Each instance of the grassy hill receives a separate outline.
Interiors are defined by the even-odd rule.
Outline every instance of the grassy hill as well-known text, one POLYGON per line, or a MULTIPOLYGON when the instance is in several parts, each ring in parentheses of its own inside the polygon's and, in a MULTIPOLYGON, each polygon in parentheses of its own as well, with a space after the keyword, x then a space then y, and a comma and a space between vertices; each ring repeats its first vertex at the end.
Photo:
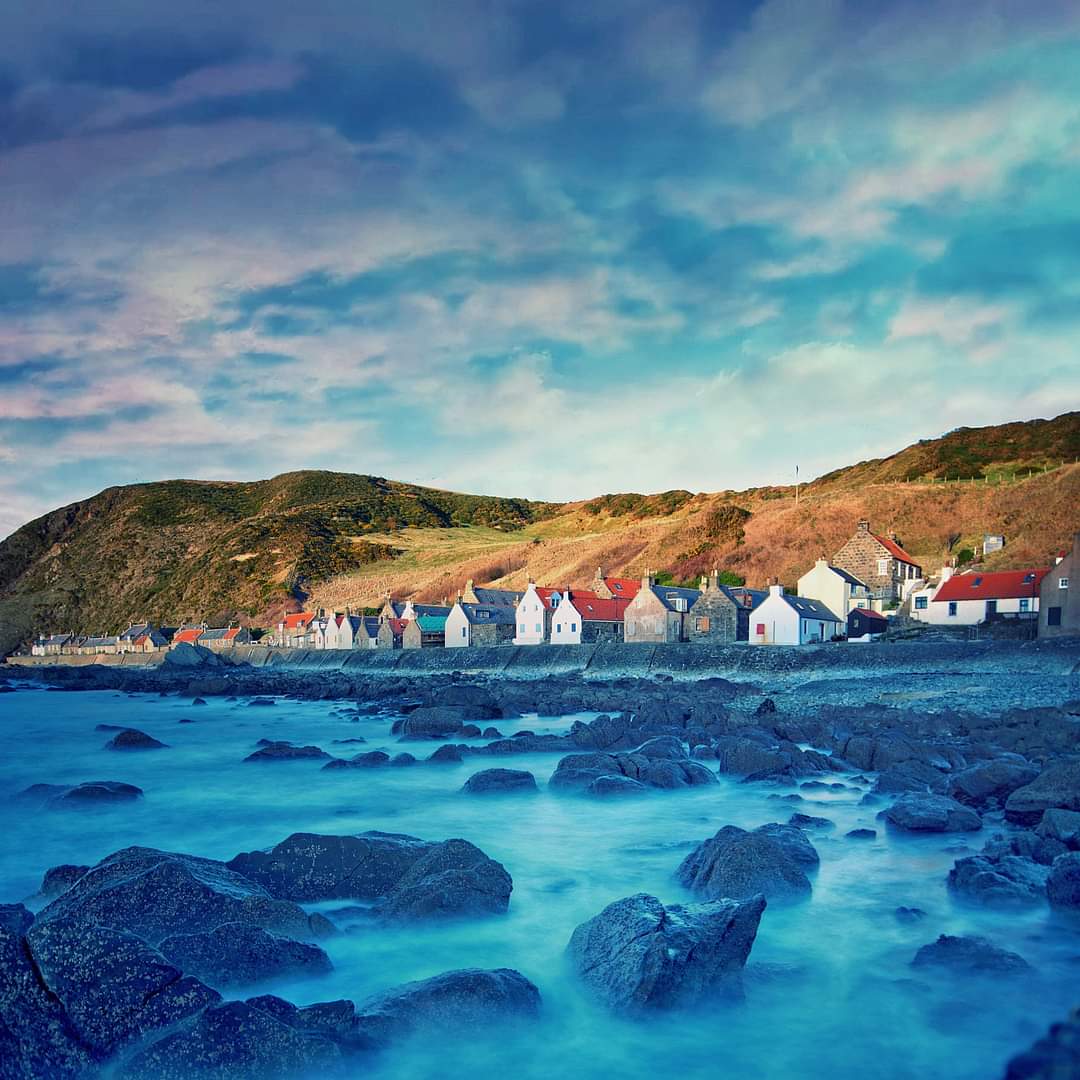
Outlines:
POLYGON ((958 431, 824 476, 802 488, 797 506, 793 488, 779 487, 701 494, 678 490, 652 495, 623 493, 562 505, 450 493, 361 475, 305 471, 252 483, 173 481, 113 488, 32 521, 0 544, 0 653, 40 630, 117 630, 138 617, 169 624, 192 618, 266 625, 302 603, 338 607, 374 605, 385 592, 431 600, 454 596, 468 578, 520 587, 531 577, 553 584, 585 585, 597 567, 637 576, 648 568, 688 582, 714 565, 759 586, 774 575, 790 585, 819 554, 832 555, 863 516, 879 531, 894 530, 929 570, 964 548, 978 549, 984 532, 1005 533, 1008 547, 990 558, 989 566, 1046 564, 1080 526, 1080 412, 1049 420, 958 431))

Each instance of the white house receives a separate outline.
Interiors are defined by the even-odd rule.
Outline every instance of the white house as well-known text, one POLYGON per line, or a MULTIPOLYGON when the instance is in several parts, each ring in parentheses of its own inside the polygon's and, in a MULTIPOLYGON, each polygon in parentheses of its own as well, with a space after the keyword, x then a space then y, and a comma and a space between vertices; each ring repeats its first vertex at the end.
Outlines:
POLYGON ((529 581, 525 592, 515 607, 516 630, 513 640, 514 645, 541 645, 547 640, 552 598, 559 595, 550 589, 539 590, 533 581, 529 581))
POLYGON ((781 585, 770 585, 768 596, 752 610, 750 617, 749 643, 753 645, 801 645, 816 642, 825 642, 845 631, 845 624, 819 600, 788 595, 781 585))
POLYGON ((515 635, 516 624, 515 608, 507 605, 479 605, 458 600, 446 617, 445 632, 445 647, 492 646, 511 642, 515 635))
MULTIPOLYGON (((582 616, 575 603, 569 588, 562 592, 553 594, 557 599, 551 615, 550 644, 581 644, 583 623, 582 616)), ((586 592, 585 596, 593 599, 593 594, 586 592)), ((582 602, 579 598, 578 603, 582 602)))
POLYGON ((555 592, 551 595, 555 603, 551 616, 549 639, 551 644, 585 644, 619 642, 623 640, 624 621, 623 617, 628 601, 620 597, 602 598, 588 590, 572 590, 568 588, 561 593, 555 592))
MULTIPOLYGON (((872 609, 872 604, 870 587, 846 569, 830 565, 823 556, 816 561, 814 567, 799 578, 797 585, 797 597, 818 600, 843 619, 856 608, 872 609)), ((880 610, 882 602, 878 599, 876 610, 880 610)))
POLYGON ((1041 582, 1049 571, 1045 569, 987 572, 974 569, 958 574, 944 567, 941 581, 936 589, 922 589, 913 593, 911 615, 913 619, 935 625, 970 626, 996 619, 1012 619, 1020 621, 1037 618, 1041 582))

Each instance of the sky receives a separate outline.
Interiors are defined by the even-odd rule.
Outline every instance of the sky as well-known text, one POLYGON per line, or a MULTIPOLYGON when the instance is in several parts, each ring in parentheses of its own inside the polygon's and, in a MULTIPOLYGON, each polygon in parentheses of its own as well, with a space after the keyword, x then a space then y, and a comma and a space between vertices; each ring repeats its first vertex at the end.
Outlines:
POLYGON ((114 484, 178 477, 254 479, 304 467, 360 472, 464 491, 566 500, 625 490, 723 490, 810 476, 960 427, 1059 414, 1080 404, 1080 4, 1039 0, 656 2, 649 0, 400 0, 392 4, 338 0, 111 0, 105 5, 0 0, 0 537, 45 511, 114 484))

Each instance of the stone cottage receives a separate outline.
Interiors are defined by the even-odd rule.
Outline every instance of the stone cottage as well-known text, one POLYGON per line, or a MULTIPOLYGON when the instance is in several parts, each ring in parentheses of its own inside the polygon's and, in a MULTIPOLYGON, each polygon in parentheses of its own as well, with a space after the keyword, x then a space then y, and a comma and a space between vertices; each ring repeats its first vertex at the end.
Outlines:
POLYGON ((642 578, 636 594, 626 607, 624 615, 624 634, 626 643, 663 643, 688 641, 689 612, 701 594, 697 590, 670 586, 658 586, 651 575, 647 574, 642 578))
POLYGON ((847 571, 870 589, 872 599, 886 603, 902 601, 922 577, 922 569, 912 556, 907 553, 895 533, 884 536, 873 533, 868 520, 860 520, 854 535, 841 547, 831 560, 834 566, 847 571))
POLYGON ((1080 637, 1080 565, 1080 531, 1074 535, 1072 550, 1063 555, 1042 580, 1040 590, 1038 633, 1040 637, 1067 636, 1080 637))
POLYGON ((516 621, 514 607, 505 605, 478 605, 459 599, 447 617, 445 627, 445 646, 449 648, 473 646, 491 646, 511 643, 515 635, 516 621))
POLYGON ((708 576, 702 576, 700 594, 694 602, 686 624, 688 641, 701 643, 730 643, 739 640, 740 606, 719 581, 718 571, 714 570, 708 576))

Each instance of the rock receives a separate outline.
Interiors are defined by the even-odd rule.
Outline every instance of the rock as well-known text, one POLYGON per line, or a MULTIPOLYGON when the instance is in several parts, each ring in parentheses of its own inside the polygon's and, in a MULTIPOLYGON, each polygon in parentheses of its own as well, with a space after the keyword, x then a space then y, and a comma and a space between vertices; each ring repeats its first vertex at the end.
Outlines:
POLYGON ((105 748, 118 751, 139 750, 145 750, 165 748, 165 744, 145 733, 136 729, 124 729, 105 744, 105 748))
POLYGON ((240 922, 299 938, 324 935, 331 927, 321 915, 309 916, 294 903, 272 897, 259 885, 231 871, 221 862, 146 848, 132 847, 116 852, 97 863, 38 914, 37 925, 58 919, 69 919, 76 924, 105 926, 139 935, 153 946, 175 933, 209 931, 225 923, 240 922))
POLYGON ((448 764, 459 763, 464 760, 463 752, 461 747, 453 744, 448 744, 440 747, 425 760, 431 763, 443 763, 448 764))
POLYGON ((1055 859, 1046 882, 1047 896, 1052 906, 1062 908, 1080 909, 1080 852, 1068 852, 1055 859))
POLYGON ((682 1007, 727 994, 741 993, 741 973, 751 949, 766 902, 760 894, 743 901, 725 900, 665 907, 656 897, 639 893, 611 903, 595 917, 577 927, 566 950, 573 969, 596 998, 615 1012, 631 1014, 682 1007))
POLYGON ((762 832, 750 833, 733 826, 726 826, 700 845, 686 857, 675 874, 680 883, 708 899, 745 899, 760 893, 770 900, 792 900, 808 897, 811 891, 810 883, 801 867, 778 840, 762 832))
POLYGON ((392 766, 406 766, 416 764, 417 760, 411 753, 403 752, 393 756, 389 763, 392 766))
POLYGON ((908 831, 923 832, 939 832, 976 831, 983 827, 980 818, 974 811, 945 796, 920 793, 906 793, 898 798, 891 807, 879 814, 889 824, 908 831))
POLYGON ((349 745, 366 744, 367 740, 362 736, 332 740, 334 745, 349 745))
POLYGON ((872 792, 885 795, 911 792, 944 794, 947 788, 946 778, 941 772, 930 765, 920 761, 910 761, 881 771, 873 784, 872 792))
POLYGON ((465 724, 470 721, 492 719, 501 715, 501 711, 494 707, 475 705, 435 705, 418 708, 392 726, 392 732, 408 740, 442 738, 453 735, 461 735, 465 724))
POLYGON ((64 892, 89 870, 88 866, 68 864, 64 864, 50 868, 45 873, 38 895, 44 898, 52 898, 64 892))
POLYGON ((645 784, 620 774, 598 776, 589 783, 585 789, 587 794, 605 798, 638 795, 647 793, 650 789, 645 784))
POLYGON ((246 704, 250 707, 268 707, 275 706, 276 703, 274 699, 263 697, 257 697, 249 700, 246 704))
POLYGON ((482 732, 482 737, 486 739, 499 739, 503 738, 501 732, 496 728, 494 726, 485 728, 482 732))
POLYGON ((957 773, 951 777, 948 789, 949 795, 959 802, 977 809, 996 808, 1004 803, 1012 792, 1033 782, 1039 775, 1038 769, 1021 760, 1000 759, 980 762, 957 773))
POLYGON ((263 762, 308 759, 325 759, 331 756, 315 745, 295 746, 288 742, 272 742, 244 758, 244 762, 263 762))
POLYGON ((1047 1034, 1033 1044, 1031 1048, 1016 1056, 1008 1064, 1004 1080, 1074 1080, 1080 1076, 1080 1010, 1076 1010, 1064 1022, 1053 1024, 1047 1034))
POLYGON ((330 836, 296 833, 267 852, 240 853, 226 865, 266 889, 269 894, 282 899, 307 903, 333 899, 349 899, 377 904, 376 913, 393 920, 506 912, 513 882, 504 868, 466 840, 428 842, 406 835, 371 832, 353 836, 330 836))
POLYGON ((853 839, 876 839, 877 835, 877 830, 870 828, 856 828, 846 832, 845 837, 853 839))
POLYGON ((1004 949, 982 937, 941 935, 935 942, 925 945, 918 950, 912 962, 912 967, 942 967, 958 973, 1001 974, 1017 974, 1031 971, 1030 965, 1018 954, 1004 949))
POLYGON ((174 1024, 221 1000, 218 994, 194 978, 185 977, 156 950, 134 934, 77 920, 54 918, 44 922, 39 919, 28 931, 26 941, 41 979, 64 1008, 67 1018, 83 1043, 98 1055, 109 1055, 122 1046, 174 1024))
POLYGON ((1057 762, 1048 766, 1034 781, 1013 791, 1008 797, 1005 804, 1006 818, 1014 823, 1027 826, 1037 825, 1046 810, 1054 808, 1080 812, 1080 760, 1057 762))
POLYGON ((599 777, 624 776, 650 787, 672 789, 681 787, 717 783, 717 778, 709 769, 688 757, 684 749, 680 757, 652 757, 639 753, 592 753, 568 755, 560 760, 549 782, 549 786, 556 789, 586 789, 599 777))
POLYGON ((203 698, 199 697, 196 697, 192 700, 191 705, 196 707, 201 706, 206 706, 207 702, 203 698))
POLYGON ((514 792, 536 792, 537 786, 533 774, 527 771, 495 768, 481 771, 472 775, 461 788, 463 792, 475 794, 514 792))
POLYGON ((537 1019, 540 1009, 540 995, 536 986, 515 970, 503 968, 494 970, 466 969, 447 972, 429 979, 408 983, 368 999, 358 1006, 357 1027, 380 1043, 418 1033, 459 1036, 464 1030, 490 1031, 492 1025, 515 1021, 537 1019))
POLYGON ((93 781, 82 783, 66 790, 50 799, 50 805, 54 807, 84 804, 105 804, 135 801, 143 797, 143 790, 134 785, 115 781, 93 781))
POLYGON ((350 759, 333 759, 322 767, 324 771, 342 769, 380 767, 391 763, 390 755, 383 751, 375 750, 359 754, 350 759))
POLYGON ((332 966, 326 952, 317 946, 277 936, 255 926, 233 923, 220 925, 210 932, 174 935, 162 941, 159 947, 165 958, 185 972, 215 987, 251 984, 259 980, 321 974, 329 972, 332 966))
POLYGON ((808 829, 813 828, 830 829, 835 828, 835 824, 829 819, 797 812, 791 815, 789 819, 788 824, 799 829, 808 829))
POLYGON ((460 735, 464 738, 476 738, 481 736, 481 730, 476 724, 466 724, 461 728, 460 735))
POLYGON ((958 859, 949 873, 947 883, 952 893, 970 902, 986 905, 1019 907, 1043 903, 1046 898, 1047 868, 1039 865, 1030 859, 1012 854, 994 855, 984 854, 958 859))
POLYGON ((920 908, 914 907, 900 906, 895 909, 894 915, 898 921, 906 923, 912 923, 920 921, 926 916, 926 912, 920 908))
POLYGON ((315 1076, 336 1075, 341 1068, 342 1050, 325 1035, 300 1031, 247 1002, 233 1001, 207 1009, 192 1023, 146 1047, 121 1067, 119 1075, 127 1080, 159 1080, 185 1077, 226 1078, 257 1077, 261 1080, 285 1080, 301 1075, 315 1076))
POLYGON ((1080 850, 1080 812, 1060 809, 1049 809, 1044 812, 1035 832, 1041 837, 1058 841, 1071 850, 1080 850))
POLYGON ((759 827, 753 831, 770 837, 778 843, 792 860, 806 870, 817 869, 820 864, 820 859, 818 853, 809 839, 801 828, 791 824, 768 823, 759 827))

